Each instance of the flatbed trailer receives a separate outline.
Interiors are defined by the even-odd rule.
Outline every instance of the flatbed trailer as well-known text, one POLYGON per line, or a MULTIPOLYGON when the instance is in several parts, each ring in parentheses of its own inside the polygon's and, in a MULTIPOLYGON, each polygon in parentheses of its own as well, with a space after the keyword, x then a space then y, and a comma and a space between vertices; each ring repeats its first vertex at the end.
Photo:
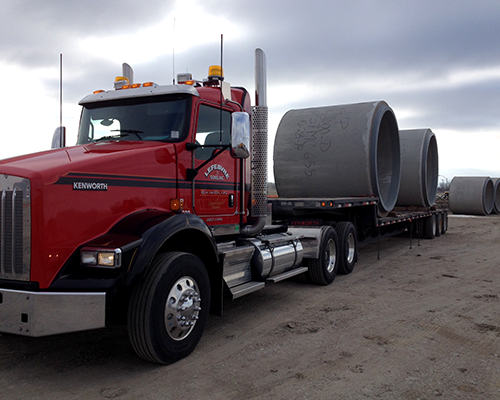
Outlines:
POLYGON ((448 225, 448 209, 434 206, 430 207, 397 207, 385 216, 378 216, 378 197, 311 198, 306 199, 270 197, 268 201, 272 210, 272 218, 274 224, 285 223, 293 227, 309 227, 327 225, 335 225, 341 222, 351 222, 356 230, 356 240, 359 245, 368 243, 378 239, 408 233, 410 237, 433 239, 435 237, 445 233, 448 225))

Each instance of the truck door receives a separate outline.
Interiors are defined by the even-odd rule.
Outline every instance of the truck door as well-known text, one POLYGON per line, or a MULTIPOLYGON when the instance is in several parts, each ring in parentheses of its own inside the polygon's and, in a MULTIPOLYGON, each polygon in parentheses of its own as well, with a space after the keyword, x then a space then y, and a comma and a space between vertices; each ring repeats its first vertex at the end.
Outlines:
POLYGON ((238 207, 239 201, 238 180, 239 174, 238 161, 230 155, 230 146, 231 112, 205 104, 200 104, 198 110, 197 126, 195 137, 196 143, 205 146, 200 147, 193 152, 193 163, 195 168, 202 166, 194 181, 194 210, 196 214, 204 219, 208 225, 213 226, 215 234, 228 234, 237 233, 239 229, 239 220, 238 207))

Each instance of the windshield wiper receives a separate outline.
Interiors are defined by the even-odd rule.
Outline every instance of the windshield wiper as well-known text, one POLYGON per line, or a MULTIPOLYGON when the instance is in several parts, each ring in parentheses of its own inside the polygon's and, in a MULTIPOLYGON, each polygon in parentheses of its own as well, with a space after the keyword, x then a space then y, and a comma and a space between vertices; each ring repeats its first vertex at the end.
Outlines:
POLYGON ((125 135, 119 135, 122 136, 128 136, 128 134, 133 134, 137 136, 140 140, 143 140, 141 136, 138 134, 144 133, 143 131, 126 129, 114 129, 116 130, 111 130, 111 132, 116 132, 125 133, 125 135))
POLYGON ((100 138, 93 140, 93 142, 97 142, 101 141, 117 139, 123 136, 121 135, 113 135, 111 136, 104 136, 100 138))
POLYGON ((130 134, 134 134, 136 136, 141 140, 143 140, 141 136, 138 134, 143 133, 145 133, 143 131, 129 130, 121 130, 117 129, 115 130, 110 131, 113 132, 120 132, 120 134, 116 135, 104 136, 100 138, 94 140, 94 142, 98 142, 101 141, 118 139, 122 137, 129 136, 130 134))

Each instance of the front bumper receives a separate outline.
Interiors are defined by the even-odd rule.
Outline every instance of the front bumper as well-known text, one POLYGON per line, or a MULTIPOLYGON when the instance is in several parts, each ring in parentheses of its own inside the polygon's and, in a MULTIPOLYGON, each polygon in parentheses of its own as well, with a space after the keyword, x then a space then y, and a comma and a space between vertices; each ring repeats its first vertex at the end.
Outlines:
POLYGON ((105 293, 61 293, 35 292, 4 289, 0 289, 0 332, 36 337, 101 328, 105 326, 105 293))

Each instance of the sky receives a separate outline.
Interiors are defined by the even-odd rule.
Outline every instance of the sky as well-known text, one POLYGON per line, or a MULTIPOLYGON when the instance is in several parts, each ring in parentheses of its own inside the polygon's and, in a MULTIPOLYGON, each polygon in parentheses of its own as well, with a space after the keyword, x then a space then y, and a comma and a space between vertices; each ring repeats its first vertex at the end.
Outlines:
MULTIPOLYGON (((59 95, 60 53, 63 59, 63 94, 62 120, 67 129, 67 145, 75 144, 80 112, 78 101, 97 89, 111 89, 115 76, 121 75, 121 63, 126 62, 133 66, 135 82, 155 81, 160 84, 170 84, 178 72, 190 72, 196 80, 206 78, 208 66, 220 63, 221 33, 224 37, 223 64, 226 81, 254 92, 254 48, 262 48, 267 56, 269 123, 269 154, 271 159, 275 133, 282 116, 291 109, 385 100, 394 111, 400 129, 430 128, 436 135, 439 152, 440 175, 449 180, 458 175, 500 176, 500 1, 475 0, 341 0, 273 0, 148 0, 141 2, 127 0, 87 1, 49 0, 2 0, 0 4, 0 159, 49 149, 53 133, 60 120, 59 95)), ((271 165, 268 179, 273 180, 271 165)))

